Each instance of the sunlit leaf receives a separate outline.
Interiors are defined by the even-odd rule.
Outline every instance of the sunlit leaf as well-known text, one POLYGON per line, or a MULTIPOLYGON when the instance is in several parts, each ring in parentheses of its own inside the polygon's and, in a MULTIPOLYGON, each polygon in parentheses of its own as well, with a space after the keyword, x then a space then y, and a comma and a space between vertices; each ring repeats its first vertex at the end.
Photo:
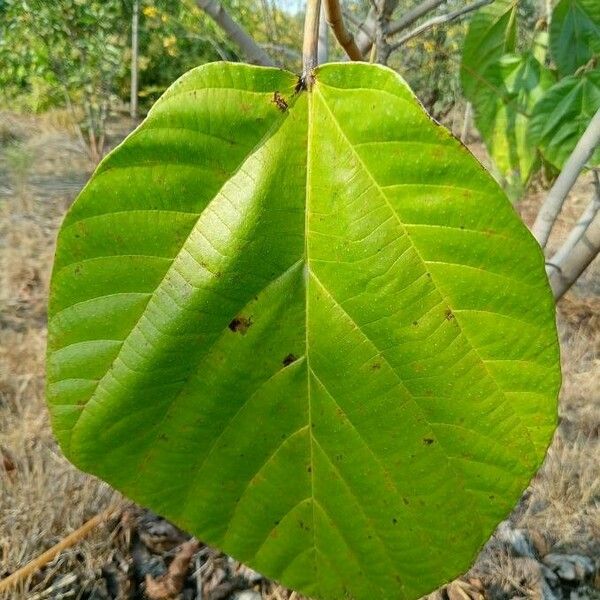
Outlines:
POLYGON ((555 424, 555 406, 560 377, 553 305, 539 248, 493 179, 461 144, 427 116, 402 79, 388 69, 368 64, 327 65, 317 70, 314 91, 295 94, 296 76, 283 71, 230 64, 213 64, 191 71, 165 93, 142 126, 103 162, 66 217, 59 236, 49 311, 48 395, 55 431, 65 453, 74 463, 266 575, 317 599, 414 599, 466 570, 483 542, 513 506, 542 459, 555 424))

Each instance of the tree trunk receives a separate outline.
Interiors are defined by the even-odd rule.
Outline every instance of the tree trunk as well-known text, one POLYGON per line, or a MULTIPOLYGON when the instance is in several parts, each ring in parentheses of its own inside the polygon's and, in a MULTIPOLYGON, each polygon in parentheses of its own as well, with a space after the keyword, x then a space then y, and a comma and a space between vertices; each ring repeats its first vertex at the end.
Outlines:
POLYGON ((550 191, 539 212, 531 231, 542 247, 545 247, 556 219, 562 208, 564 202, 579 175, 596 148, 600 143, 600 108, 591 120, 550 191))
POLYGON ((139 0, 133 0, 132 24, 131 35, 131 77, 130 100, 130 116, 135 123, 138 118, 138 85, 139 39, 139 0))
POLYGON ((249 63, 266 66, 275 66, 275 63, 264 50, 261 46, 259 46, 245 30, 237 23, 233 19, 217 0, 196 0, 197 5, 220 26, 229 37, 242 51, 249 63))
POLYGON ((321 13, 319 29, 319 37, 318 60, 319 64, 325 63, 329 61, 329 29, 327 21, 326 21, 324 12, 325 12, 324 5, 321 8, 321 13))

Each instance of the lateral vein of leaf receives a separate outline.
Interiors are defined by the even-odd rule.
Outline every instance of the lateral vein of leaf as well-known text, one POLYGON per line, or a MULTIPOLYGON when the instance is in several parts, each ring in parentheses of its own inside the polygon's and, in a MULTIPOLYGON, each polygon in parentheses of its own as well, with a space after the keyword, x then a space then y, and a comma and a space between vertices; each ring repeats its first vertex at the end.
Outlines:
MULTIPOLYGON (((312 277, 319 286, 351 322, 354 326, 371 345, 379 352, 379 356, 383 359, 395 376, 399 384, 405 391, 408 398, 412 400, 415 407, 423 416, 428 425, 427 415, 420 404, 401 378, 395 368, 391 365, 381 349, 378 346, 361 328, 352 317, 337 300, 318 278, 314 272, 311 272, 312 277)), ((444 454, 449 467, 451 466, 449 462, 449 456, 444 449, 444 454)), ((459 482, 462 478, 458 473, 452 469, 459 482)), ((431 435, 435 437, 435 432, 430 428, 431 435)), ((440 448, 444 448, 440 443, 440 448)))
POLYGON ((447 184, 441 184, 426 182, 413 183, 409 182, 398 183, 381 186, 376 186, 381 190, 390 190, 396 188, 415 187, 420 189, 437 188, 447 189, 453 192, 460 191, 468 192, 478 196, 487 197, 486 193, 475 189, 447 184))
MULTIPOLYGON (((492 445, 496 447, 503 453, 507 453, 507 448, 499 443, 495 438, 489 436, 465 426, 453 423, 435 422, 430 422, 432 427, 444 427, 461 430, 472 434, 476 437, 482 438, 492 443, 492 445)), ((501 467, 496 463, 487 463, 483 461, 478 461, 473 458, 472 462, 478 462, 481 464, 486 464, 504 470, 508 473, 510 473, 514 476, 515 474, 501 467)), ((516 459, 516 461, 525 467, 529 468, 519 455, 513 455, 516 459)), ((461 457, 452 457, 455 458, 459 458, 464 459, 461 457)))
POLYGON ((486 269, 465 263, 460 263, 437 260, 430 260, 422 259, 425 264, 430 265, 443 265, 453 267, 459 267, 466 270, 474 270, 485 274, 489 276, 496 277, 507 280, 514 284, 519 284, 531 288, 540 288, 540 283, 532 284, 525 280, 508 276, 508 275, 486 269))
POLYGON ((250 477, 239 498, 236 504, 234 511, 229 519, 226 531, 223 535, 223 544, 226 544, 226 539, 230 532, 232 525, 235 520, 240 508, 243 504, 242 500, 251 488, 252 484, 283 448, 296 437, 309 429, 309 425, 308 424, 301 427, 287 436, 285 439, 274 448, 266 459, 261 464, 257 471, 250 477))
POLYGON ((199 217, 201 213, 189 211, 185 211, 161 209, 143 209, 138 208, 134 209, 120 210, 111 212, 101 213, 81 218, 77 220, 71 221, 64 228, 61 233, 68 231, 75 226, 82 223, 108 217, 126 215, 132 215, 150 213, 162 213, 169 216, 178 215, 194 217, 199 217))
MULTIPOLYGON (((390 563, 391 571, 400 578, 402 577, 389 557, 388 548, 371 518, 367 514, 358 497, 351 487, 347 480, 331 459, 319 441, 315 437, 314 442, 320 449, 332 467, 338 474, 350 494, 358 506, 364 517, 375 534, 383 550, 383 554, 386 560, 390 563)), ((379 458, 371 448, 353 422, 351 421, 346 412, 339 404, 333 395, 314 371, 312 368, 310 371, 325 393, 330 397, 334 404, 342 413, 344 417, 350 426, 384 474, 386 479, 391 484, 399 499, 401 496, 400 492, 387 470, 379 458)))
MULTIPOLYGON (((65 312, 86 304, 92 303, 98 300, 102 300, 110 298, 123 297, 129 296, 138 298, 151 297, 152 293, 150 292, 117 292, 94 297, 76 302, 76 303, 62 309, 51 317, 51 323, 62 316, 65 312)), ((81 341, 87 341, 86 339, 81 341)))
POLYGON ((168 165, 173 165, 178 167, 187 166, 200 170, 209 171, 214 171, 214 169, 208 169, 198 162, 187 160, 163 159, 161 160, 147 160, 143 162, 139 162, 134 164, 108 165, 101 170, 94 174, 94 178, 87 184, 84 190, 101 176, 104 176, 111 172, 139 168, 160 167, 168 165))
MULTIPOLYGON (((278 515, 277 519, 277 523, 267 532, 260 544, 253 554, 255 559, 258 555, 266 545, 271 535, 277 528, 281 526, 284 521, 300 506, 305 503, 310 502, 312 505, 313 498, 309 496, 304 498, 297 502, 288 510, 282 515, 278 515)), ((315 550, 312 547, 304 550, 303 552, 315 550)))
MULTIPOLYGON (((344 533, 344 529, 339 526, 329 512, 323 505, 323 504, 315 500, 315 507, 318 508, 329 522, 334 530, 338 532, 338 533, 356 564, 363 572, 366 578, 369 578, 376 586, 379 590, 380 593, 383 592, 381 585, 371 578, 370 571, 368 568, 364 570, 365 559, 361 560, 353 547, 348 541, 347 537, 344 533)), ((315 547, 316 552, 324 556, 325 554, 317 548, 315 547)), ((348 580, 343 575, 340 577, 342 581, 348 580)))
MULTIPOLYGON (((243 411, 246 407, 267 384, 286 369, 292 368, 296 365, 302 364, 305 358, 303 355, 297 359, 292 365, 281 367, 267 379, 261 383, 241 405, 231 418, 226 422, 220 432, 211 444, 207 451, 205 452, 199 465, 194 468, 197 473, 201 472, 216 449, 219 443, 223 438, 226 433, 232 426, 237 418, 243 411)), ((188 497, 184 498, 181 504, 183 514, 187 508, 190 498, 188 493, 188 497)), ((190 490, 194 487, 192 483, 190 490)))
MULTIPOLYGON (((407 93, 411 95, 408 97, 404 97, 384 89, 378 88, 375 91, 392 97, 393 98, 400 101, 405 104, 415 113, 415 106, 412 100, 413 96, 411 92, 406 87, 407 93)), ((344 92, 351 91, 362 91, 373 92, 375 88, 365 87, 341 87, 335 86, 330 83, 325 84, 320 80, 318 80, 318 86, 344 92)), ((376 66, 384 70, 389 70, 378 65, 376 66)))
MULTIPOLYGON (((416 255, 426 268, 426 262, 405 227, 402 221, 387 197, 365 164, 360 156, 355 150, 353 145, 345 133, 320 90, 318 84, 314 88, 313 93, 319 95, 332 120, 339 132, 341 136, 346 142, 367 175, 373 182, 375 187, 388 205, 391 212, 395 215, 400 228, 405 232, 414 248, 416 255)), ((472 343, 464 331, 457 317, 456 321, 460 328, 466 342, 473 348, 490 380, 499 391, 504 394, 503 390, 491 372, 477 349, 472 343)), ((523 430, 526 435, 535 454, 535 446, 528 429, 523 423, 521 418, 509 404, 515 416, 519 421, 523 430)), ((451 311, 452 308, 448 300, 444 295, 439 287, 435 285, 437 292, 451 311)))
POLYGON ((62 266, 53 274, 53 278, 58 277, 66 268, 92 263, 95 261, 100 261, 108 259, 112 260, 122 258, 149 259, 171 263, 172 261, 172 257, 168 257, 143 254, 119 254, 117 255, 107 255, 88 258, 66 264, 62 266))

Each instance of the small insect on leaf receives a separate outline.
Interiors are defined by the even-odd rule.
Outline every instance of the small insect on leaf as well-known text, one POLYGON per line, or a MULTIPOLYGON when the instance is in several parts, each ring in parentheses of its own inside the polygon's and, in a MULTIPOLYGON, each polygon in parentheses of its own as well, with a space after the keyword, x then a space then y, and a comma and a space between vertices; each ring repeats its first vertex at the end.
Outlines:
POLYGON ((274 91, 272 102, 278 107, 281 112, 286 112, 288 109, 288 103, 278 91, 274 91))

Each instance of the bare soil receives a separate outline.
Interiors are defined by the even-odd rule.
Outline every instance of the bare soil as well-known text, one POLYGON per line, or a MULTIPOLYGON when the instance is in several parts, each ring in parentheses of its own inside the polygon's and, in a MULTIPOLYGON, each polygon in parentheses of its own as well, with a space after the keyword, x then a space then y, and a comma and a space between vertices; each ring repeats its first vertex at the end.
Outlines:
MULTIPOLYGON (((104 600, 115 598, 188 599, 301 600, 297 595, 275 585, 231 559, 196 542, 159 517, 132 505, 103 483, 74 469, 62 456, 50 431, 44 400, 44 364, 47 290, 56 232, 66 210, 93 169, 62 112, 56 110, 41 117, 23 117, 0 112, 0 579, 22 566, 110 505, 117 508, 116 515, 9 593, 6 599, 81 598, 104 600)), ((517 598, 546 599, 600 598, 600 263, 597 259, 558 307, 564 379, 560 402, 560 424, 545 462, 511 517, 499 527, 469 574, 429 598, 433 599, 517 598)), ((550 243, 556 248, 591 196, 591 180, 583 176, 569 200, 550 243)), ((518 207, 526 223, 531 223, 545 192, 539 184, 518 207)), ((116 120, 111 125, 110 137, 113 144, 127 133, 128 122, 116 120)), ((485 152, 479 143, 471 145, 475 154, 485 159, 485 152)))

